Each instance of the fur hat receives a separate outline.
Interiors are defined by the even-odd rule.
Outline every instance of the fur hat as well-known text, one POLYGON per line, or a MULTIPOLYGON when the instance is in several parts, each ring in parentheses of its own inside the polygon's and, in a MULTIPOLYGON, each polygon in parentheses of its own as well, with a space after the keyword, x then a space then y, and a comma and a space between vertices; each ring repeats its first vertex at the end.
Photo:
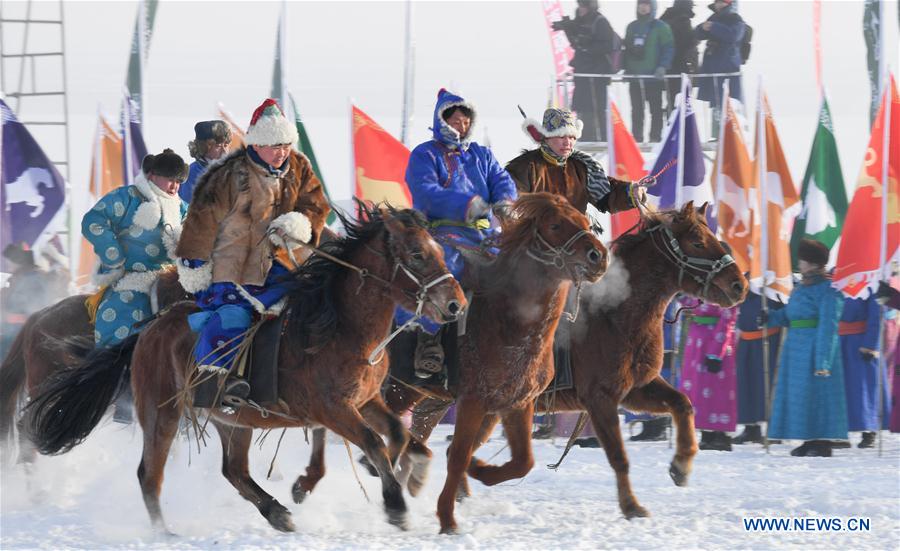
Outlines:
POLYGON ((296 126, 286 118, 282 109, 274 99, 268 98, 254 111, 250 124, 244 138, 244 142, 248 145, 255 145, 268 146, 282 144, 295 144, 299 137, 296 126))
POLYGON ((182 158, 172 150, 167 148, 161 153, 157 155, 148 154, 143 160, 141 167, 145 176, 154 175, 173 178, 182 182, 188 177, 189 168, 182 158))
POLYGON ((536 142, 540 143, 543 139, 551 137, 572 136, 579 140, 582 134, 583 123, 575 117, 574 113, 568 110, 555 108, 549 108, 544 112, 542 125, 528 117, 523 123, 522 129, 536 142))
POLYGON ((803 260, 816 265, 825 266, 828 261, 830 252, 828 247, 822 243, 813 239, 805 238, 799 243, 797 256, 799 260, 803 260))
POLYGON ((210 121, 203 121, 196 123, 194 127, 195 135, 195 139, 188 143, 189 153, 193 158, 197 159, 206 155, 209 148, 208 142, 212 141, 217 144, 229 144, 232 138, 231 129, 229 125, 224 121, 220 120, 212 120, 210 121))

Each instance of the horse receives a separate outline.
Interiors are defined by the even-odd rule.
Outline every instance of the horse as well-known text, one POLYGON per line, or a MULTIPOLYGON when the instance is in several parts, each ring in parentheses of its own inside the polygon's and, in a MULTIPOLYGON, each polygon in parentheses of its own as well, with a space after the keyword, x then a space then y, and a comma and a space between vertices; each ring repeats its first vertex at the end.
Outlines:
MULTIPOLYGON (((379 353, 390 329, 396 304, 444 323, 455 320, 466 307, 465 295, 444 264, 442 250, 427 232, 425 219, 416 211, 361 207, 363 218, 359 223, 343 219, 347 237, 324 244, 282 284, 288 287, 278 358, 279 404, 266 410, 246 406, 230 411, 219 408, 207 410, 209 420, 219 433, 223 452, 223 476, 279 531, 295 531, 289 511, 254 482, 249 474, 248 455, 253 428, 324 426, 362 449, 381 477, 384 506, 390 523, 406 528, 406 504, 392 467, 410 439, 407 429, 382 401, 379 390, 388 371, 388 356, 379 353), (389 436, 389 449, 375 431, 389 436)), ((197 375, 190 359, 196 338, 188 326, 187 316, 199 310, 194 303, 179 303, 149 324, 140 334, 128 338, 116 347, 92 353, 82 365, 52 380, 25 410, 24 424, 40 452, 46 454, 64 453, 86 438, 111 400, 119 378, 130 376, 136 413, 143 432, 143 452, 137 475, 153 529, 167 534, 159 500, 165 463, 197 375)), ((293 498, 299 503, 303 496, 294 486, 293 498)))
MULTIPOLYGON (((35 396, 41 384, 51 375, 62 369, 75 366, 94 348, 94 328, 84 303, 92 295, 80 294, 67 297, 29 316, 0 366, 0 448, 5 462, 9 460, 13 444, 15 420, 19 403, 35 396)), ((172 268, 161 272, 156 287, 156 301, 161 308, 191 297, 180 285, 176 270, 172 268)), ((34 462, 37 453, 23 432, 19 430, 19 445, 18 462, 28 465, 34 462)))
MULTIPOLYGON (((573 389, 555 391, 554 396, 536 401, 535 410, 542 413, 565 411, 586 411, 616 476, 619 506, 626 519, 649 516, 649 511, 641 505, 633 494, 628 476, 629 466, 618 421, 618 405, 630 410, 672 414, 677 428, 677 447, 668 472, 676 485, 686 486, 698 448, 695 437, 693 409, 689 399, 660 376, 664 346, 662 328, 666 306, 679 291, 728 308, 742 302, 747 292, 747 280, 705 222, 706 204, 697 209, 689 202, 682 210, 644 214, 635 234, 624 234, 613 243, 614 260, 607 276, 581 296, 580 310, 585 313, 572 328, 571 358, 573 389)), ((424 395, 407 386, 389 381, 385 389, 386 403, 395 412, 402 412, 414 406, 411 433, 424 442, 452 403, 433 396, 422 402, 424 395)), ((475 439, 476 448, 487 440, 499 419, 495 415, 484 420, 475 439)), ((475 460, 469 464, 469 475, 482 481, 486 480, 481 462, 475 460)), ((470 495, 467 480, 463 478, 458 489, 459 500, 470 495)), ((409 492, 418 491, 424 479, 410 479, 409 492)))

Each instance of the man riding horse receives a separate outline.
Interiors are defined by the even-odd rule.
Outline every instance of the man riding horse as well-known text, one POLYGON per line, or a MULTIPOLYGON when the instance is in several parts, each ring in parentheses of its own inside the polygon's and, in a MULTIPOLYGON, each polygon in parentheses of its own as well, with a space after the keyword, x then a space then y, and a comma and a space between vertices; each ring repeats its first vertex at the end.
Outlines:
MULTIPOLYGON (((495 233, 492 223, 493 215, 503 216, 517 196, 515 184, 508 173, 498 163, 491 150, 472 141, 476 114, 474 105, 442 88, 439 92, 433 116, 432 139, 417 146, 411 153, 405 178, 413 199, 413 207, 426 215, 432 229, 432 234, 443 247, 446 265, 457 280, 461 279, 465 262, 459 249, 479 247, 485 239, 495 233)), ((440 325, 426 318, 420 318, 415 356, 415 375, 424 380, 443 370, 444 353, 438 332, 440 325)), ((398 308, 396 322, 401 325, 414 318, 413 313, 398 308)))
POLYGON ((196 293, 197 303, 203 311, 190 317, 191 328, 201 334, 194 352, 199 371, 231 376, 224 382, 223 401, 238 403, 249 395, 250 385, 232 370, 236 351, 254 320, 279 312, 286 290, 281 281, 293 266, 293 249, 305 243, 317 244, 330 210, 321 185, 306 157, 293 149, 299 134, 274 99, 266 99, 255 111, 244 139, 247 146, 231 154, 209 169, 197 182, 177 250, 180 279, 186 291, 196 293))

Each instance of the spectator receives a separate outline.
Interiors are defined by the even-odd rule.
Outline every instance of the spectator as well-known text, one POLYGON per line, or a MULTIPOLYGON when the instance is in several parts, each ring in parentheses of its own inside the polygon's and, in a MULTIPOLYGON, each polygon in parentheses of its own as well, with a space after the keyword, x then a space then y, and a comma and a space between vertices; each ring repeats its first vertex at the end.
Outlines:
MULTIPOLYGON (((737 12, 732 0, 716 0, 708 6, 714 13, 703 23, 694 29, 694 36, 701 41, 707 41, 699 74, 728 73, 740 72, 742 61, 740 47, 745 31, 745 24, 737 12)), ((727 80, 729 84, 729 96, 742 101, 741 80, 739 76, 723 77, 701 77, 699 81, 699 99, 710 102, 713 107, 713 135, 718 132, 723 83, 727 80)))
MULTIPOLYGON (((698 65, 698 40, 694 35, 691 20, 695 15, 693 9, 694 4, 693 0, 675 0, 672 7, 667 9, 659 19, 668 24, 672 32, 674 41, 674 54, 672 64, 668 71, 670 75, 691 74, 696 73, 698 65)), ((680 92, 680 79, 667 79, 667 112, 671 112, 674 108, 676 95, 680 92)))
POLYGON ((198 122, 195 126, 195 139, 188 143, 189 153, 196 160, 190 164, 188 178, 179 189, 179 195, 184 202, 190 203, 193 195, 193 191, 199 177, 206 172, 210 162, 223 157, 226 153, 231 140, 231 131, 229 126, 225 121, 217 120, 198 122))
POLYGON ((656 0, 637 0, 637 19, 627 26, 625 40, 625 73, 629 75, 646 75, 646 78, 630 79, 630 94, 632 109, 632 133, 638 142, 644 141, 644 103, 648 102, 651 115, 650 142, 660 142, 663 123, 662 99, 665 75, 672 63, 674 52, 674 45, 672 31, 666 23, 656 18, 656 0))
MULTIPOLYGON (((579 0, 574 19, 565 18, 552 24, 554 29, 564 31, 575 53, 570 65, 575 73, 592 74, 609 74, 614 71, 609 58, 616 45, 613 29, 607 19, 600 13, 597 0, 579 0)), ((584 123, 583 134, 583 141, 606 141, 606 111, 608 78, 576 77, 574 79, 574 91, 572 101, 573 109, 584 123)))
MULTIPOLYGON (((889 427, 891 432, 896 433, 900 433, 900 375, 900 335, 897 335, 894 340, 893 348, 893 367, 894 373, 891 397, 891 413, 889 427)), ((900 291, 890 285, 889 281, 881 281, 877 295, 877 301, 882 305, 895 311, 900 310, 900 291)))

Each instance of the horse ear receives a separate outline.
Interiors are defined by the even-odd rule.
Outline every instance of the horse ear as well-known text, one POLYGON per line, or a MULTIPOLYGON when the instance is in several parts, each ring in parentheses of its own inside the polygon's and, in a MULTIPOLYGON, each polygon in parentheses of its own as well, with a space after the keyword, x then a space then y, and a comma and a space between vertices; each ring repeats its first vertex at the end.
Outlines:
POLYGON ((705 218, 707 209, 708 209, 709 204, 708 202, 704 202, 701 206, 696 209, 697 214, 700 216, 705 218))
POLYGON ((404 224, 394 216, 388 208, 382 206, 378 208, 381 217, 388 232, 393 234, 402 232, 404 229, 404 224))
POLYGON ((694 214, 694 210, 693 201, 691 200, 685 204, 680 212, 680 217, 686 219, 690 219, 694 214))

